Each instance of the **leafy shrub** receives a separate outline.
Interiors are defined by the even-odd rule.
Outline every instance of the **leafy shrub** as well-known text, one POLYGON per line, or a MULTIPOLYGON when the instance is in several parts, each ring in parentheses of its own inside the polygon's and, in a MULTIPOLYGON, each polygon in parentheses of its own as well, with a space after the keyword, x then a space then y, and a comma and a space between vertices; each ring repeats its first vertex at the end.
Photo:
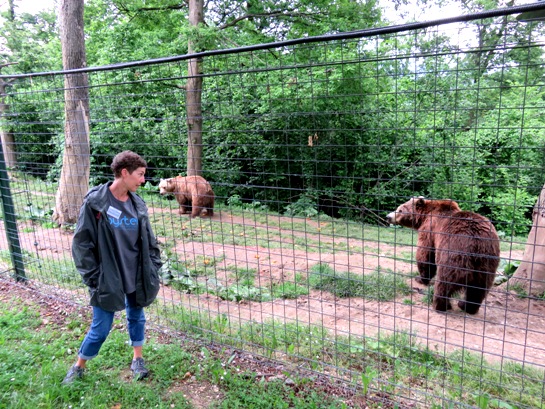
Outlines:
POLYGON ((288 216, 301 216, 306 218, 310 218, 314 217, 318 215, 318 208, 315 196, 306 192, 305 194, 301 195, 299 199, 294 203, 288 205, 285 209, 288 216))
POLYGON ((257 301, 261 302, 266 301, 270 301, 272 298, 271 294, 261 288, 244 285, 235 284, 228 287, 217 286, 215 292, 221 299, 231 301, 239 302, 244 300, 249 301, 257 301))
POLYGON ((231 196, 227 199, 227 204, 231 207, 235 207, 239 208, 243 206, 242 200, 240 195, 236 194, 231 196))

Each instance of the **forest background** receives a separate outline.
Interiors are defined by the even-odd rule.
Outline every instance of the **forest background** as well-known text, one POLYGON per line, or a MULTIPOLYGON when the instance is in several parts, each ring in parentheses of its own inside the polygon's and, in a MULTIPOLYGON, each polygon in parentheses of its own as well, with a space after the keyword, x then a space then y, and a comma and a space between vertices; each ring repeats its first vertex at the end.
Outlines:
MULTIPOLYGON (((223 183, 216 185, 216 196, 226 198, 236 194, 244 200, 263 200, 281 206, 292 203, 309 205, 336 217, 359 217, 363 208, 382 212, 396 207, 400 197, 418 194, 436 198, 449 197, 492 218, 504 234, 527 234, 531 223, 531 210, 542 187, 544 134, 540 131, 544 116, 538 108, 545 97, 542 87, 532 87, 544 77, 541 48, 504 48, 505 43, 523 43, 544 33, 542 25, 517 25, 511 30, 505 29, 513 16, 473 22, 475 37, 461 38, 437 30, 417 43, 410 36, 368 45, 378 54, 401 53, 425 55, 430 48, 450 50, 478 44, 483 52, 453 55, 448 53, 414 67, 400 61, 384 61, 376 75, 377 65, 354 65, 322 74, 332 81, 313 82, 302 69, 297 75, 298 83, 308 87, 314 98, 273 99, 289 90, 291 83, 285 72, 268 72, 270 87, 229 90, 233 115, 223 115, 220 90, 228 89, 222 76, 207 78, 203 99, 203 115, 210 119, 203 134, 203 177, 223 183), (312 152, 294 144, 285 146, 285 133, 278 131, 287 128, 305 133, 313 129, 329 130, 312 152), (280 187, 274 200, 247 187, 261 185, 280 187), (274 110, 285 115, 267 116, 271 101, 283 101, 274 110), (287 158, 299 157, 301 169, 295 171, 287 158), (291 115, 295 112, 318 112, 322 115, 291 115), (396 161, 389 161, 394 149, 396 161), (354 129, 367 129, 355 134, 354 129)), ((445 7, 467 13, 518 5, 524 2, 485 0, 390 2, 386 12, 379 1, 214 1, 205 4, 204 24, 197 28, 188 24, 188 8, 185 2, 88 0, 85 5, 86 66, 99 66, 187 54, 191 43, 196 51, 222 49, 385 26, 411 14, 414 6, 420 10, 445 7)), ((33 14, 18 12, 17 3, 9 0, 0 25, 0 65, 4 74, 63 70, 58 20, 55 10, 43 10, 33 14)), ((16 134, 19 167, 47 180, 58 180, 62 165, 63 135, 52 141, 48 123, 58 123, 58 118, 44 120, 45 113, 30 110, 16 134)), ((151 120, 138 124, 138 132, 123 131, 123 147, 141 143, 138 153, 153 158, 149 175, 152 180, 184 172, 188 147, 177 144, 179 129, 169 129, 169 122, 151 120), (162 136, 163 146, 154 143, 157 134, 162 136)), ((113 112, 111 118, 94 123, 91 135, 91 184, 101 183, 107 162, 119 147, 119 134, 106 129, 115 126, 115 116, 124 114, 113 112)), ((177 105, 166 92, 162 100, 149 101, 135 83, 134 117, 157 119, 153 108, 177 105)), ((292 56, 296 64, 320 57, 311 50, 292 56)), ((353 46, 353 55, 342 55, 345 60, 357 59, 360 50, 353 46)), ((271 61, 279 57, 270 52, 271 61)))

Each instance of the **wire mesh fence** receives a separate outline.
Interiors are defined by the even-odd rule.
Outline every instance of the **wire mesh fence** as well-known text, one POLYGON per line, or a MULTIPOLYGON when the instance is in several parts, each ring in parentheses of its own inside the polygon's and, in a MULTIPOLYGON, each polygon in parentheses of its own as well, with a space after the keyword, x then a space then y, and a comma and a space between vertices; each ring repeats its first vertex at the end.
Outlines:
MULTIPOLYGON (((113 179, 109 166, 114 154, 130 148, 148 161, 146 184, 140 188, 163 252, 162 287, 158 300, 148 310, 148 321, 158 327, 208 342, 232 346, 334 377, 394 407, 543 407, 544 301, 538 292, 540 281, 518 276, 517 286, 509 284, 525 256, 525 245, 532 226, 533 209, 543 186, 545 136, 543 130, 544 80, 542 24, 519 22, 505 12, 456 22, 372 31, 327 39, 200 54, 202 89, 197 90, 202 130, 196 144, 202 151, 202 176, 210 183, 215 195, 213 215, 189 217, 172 195, 160 195, 159 181, 186 174, 194 118, 190 112, 188 56, 79 71, 71 75, 87 75, 89 84, 90 187, 113 179), (387 215, 416 195, 456 202, 462 210, 476 212, 491 220, 499 235, 500 253, 495 281, 478 313, 466 314, 457 304, 466 291, 455 292, 451 311, 437 312, 434 289, 419 278, 418 248, 436 247, 440 238, 424 227, 421 232, 391 225, 387 215)), ((65 72, 0 78, 8 83, 2 107, 2 140, 6 177, 2 177, 4 214, 0 230, 2 270, 38 284, 44 292, 71 302, 86 304, 89 298, 70 254, 73 222, 59 227, 52 217, 57 207, 64 152, 73 140, 65 140, 65 72)), ((427 255, 426 263, 462 263, 477 256, 470 251, 475 231, 460 232, 458 239, 467 252, 447 251, 448 262, 436 250, 427 255)), ((538 278, 542 248, 536 240, 532 268, 538 278)), ((482 260, 465 277, 482 274, 482 260)), ((80 204, 68 191, 68 205, 78 209, 80 204)), ((75 170, 84 158, 75 158, 69 163, 75 170)), ((476 290, 466 281, 462 290, 476 290)), ((441 277, 449 285, 453 277, 441 277)))

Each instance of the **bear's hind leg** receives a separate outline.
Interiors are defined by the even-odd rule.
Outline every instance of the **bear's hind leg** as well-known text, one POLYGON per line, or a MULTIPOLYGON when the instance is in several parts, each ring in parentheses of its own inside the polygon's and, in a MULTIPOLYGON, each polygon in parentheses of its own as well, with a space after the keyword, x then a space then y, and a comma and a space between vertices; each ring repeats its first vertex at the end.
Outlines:
POLYGON ((458 303, 459 308, 469 314, 476 314, 479 310, 482 303, 486 296, 486 290, 481 288, 471 287, 466 287, 465 301, 461 300, 458 303))
POLYGON ((433 301, 433 306, 435 310, 445 312, 453 308, 450 301, 450 296, 452 293, 451 285, 447 282, 441 281, 438 276, 435 281, 433 301))

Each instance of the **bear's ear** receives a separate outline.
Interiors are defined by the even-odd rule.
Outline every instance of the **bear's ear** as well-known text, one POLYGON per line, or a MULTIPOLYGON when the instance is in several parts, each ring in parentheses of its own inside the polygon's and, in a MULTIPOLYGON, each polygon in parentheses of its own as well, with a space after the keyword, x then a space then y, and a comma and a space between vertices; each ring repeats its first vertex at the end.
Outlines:
POLYGON ((425 199, 421 196, 417 198, 416 197, 415 204, 417 208, 419 208, 423 207, 425 204, 425 199))

